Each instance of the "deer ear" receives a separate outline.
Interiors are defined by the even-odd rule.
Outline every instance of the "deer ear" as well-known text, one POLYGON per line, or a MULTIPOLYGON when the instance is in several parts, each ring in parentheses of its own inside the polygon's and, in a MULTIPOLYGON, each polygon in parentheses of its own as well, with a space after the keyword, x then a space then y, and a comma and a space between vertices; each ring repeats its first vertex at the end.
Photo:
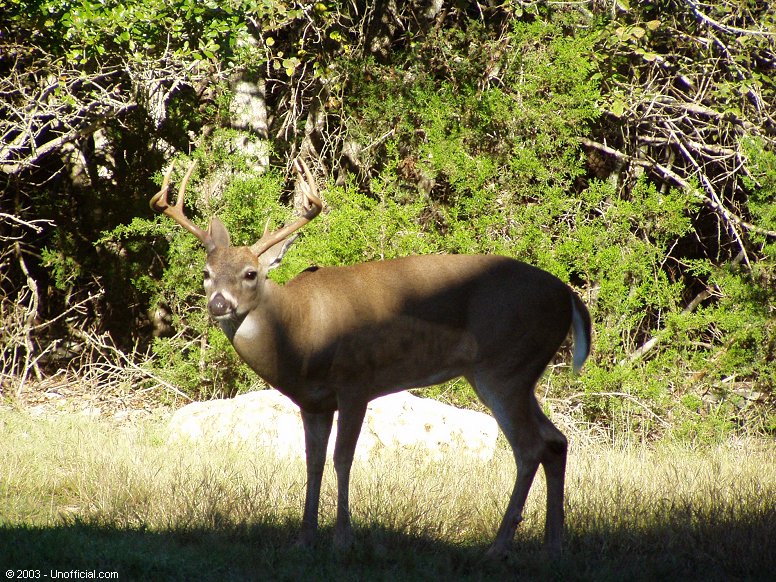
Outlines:
POLYGON ((294 235, 273 245, 258 257, 259 263, 268 270, 273 269, 279 266, 285 254, 296 239, 298 235, 294 235))
POLYGON ((231 243, 230 240, 230 236, 224 225, 220 219, 216 217, 212 218, 208 229, 208 233, 212 239, 215 248, 222 247, 229 247, 231 243))

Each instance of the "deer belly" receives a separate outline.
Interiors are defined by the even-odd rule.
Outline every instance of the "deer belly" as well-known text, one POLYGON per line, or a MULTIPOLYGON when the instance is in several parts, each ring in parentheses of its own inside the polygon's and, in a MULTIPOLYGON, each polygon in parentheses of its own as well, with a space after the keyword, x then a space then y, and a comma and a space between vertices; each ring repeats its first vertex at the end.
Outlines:
POLYGON ((464 374, 477 360, 477 343, 470 333, 440 325, 410 320, 370 326, 343 336, 339 339, 330 370, 330 380, 337 385, 367 384, 374 391, 388 391, 432 385, 464 374))

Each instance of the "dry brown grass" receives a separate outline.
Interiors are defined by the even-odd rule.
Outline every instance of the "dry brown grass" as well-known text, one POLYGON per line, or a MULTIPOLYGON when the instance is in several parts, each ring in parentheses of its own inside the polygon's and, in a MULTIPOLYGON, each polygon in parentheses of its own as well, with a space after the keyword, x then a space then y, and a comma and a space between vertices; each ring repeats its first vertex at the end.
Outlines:
POLYGON ((366 576, 389 577, 391 571, 423 580, 427 571, 443 577, 478 578, 518 571, 529 575, 587 579, 647 579, 664 576, 764 579, 776 564, 773 524, 776 520, 776 447, 771 443, 746 441, 699 449, 674 444, 622 447, 586 445, 571 448, 567 489, 567 549, 562 559, 548 564, 539 550, 543 527, 543 478, 538 478, 517 536, 515 552, 506 564, 483 564, 479 558, 494 534, 513 482, 513 462, 505 449, 491 463, 450 457, 443 463, 429 463, 419 455, 390 453, 354 466, 352 504, 359 542, 351 556, 333 556, 329 530, 335 510, 334 471, 327 473, 322 499, 322 540, 317 550, 301 555, 290 548, 301 514, 305 474, 302 460, 275 459, 271 452, 220 446, 167 445, 162 418, 121 424, 70 414, 34 418, 24 411, 2 410, 0 420, 0 543, 15 550, 5 559, 45 562, 59 568, 69 563, 111 565, 128 576, 175 572, 210 580, 209 564, 217 564, 216 571, 249 579, 258 571, 288 575, 344 575, 355 567, 366 576))

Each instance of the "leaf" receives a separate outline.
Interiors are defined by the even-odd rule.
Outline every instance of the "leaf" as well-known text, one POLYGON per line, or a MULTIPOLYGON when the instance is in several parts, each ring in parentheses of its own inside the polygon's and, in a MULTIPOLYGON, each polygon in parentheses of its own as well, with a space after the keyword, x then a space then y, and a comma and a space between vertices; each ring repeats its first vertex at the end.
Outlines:
POLYGON ((654 31, 658 29, 661 25, 661 21, 658 19, 657 19, 646 22, 646 26, 650 31, 654 31))

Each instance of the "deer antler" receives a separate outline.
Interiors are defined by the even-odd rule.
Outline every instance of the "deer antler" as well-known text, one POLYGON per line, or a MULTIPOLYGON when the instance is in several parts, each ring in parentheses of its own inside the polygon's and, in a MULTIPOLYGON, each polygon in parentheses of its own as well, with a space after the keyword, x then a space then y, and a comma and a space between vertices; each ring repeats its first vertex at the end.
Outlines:
POLYGON ((174 206, 169 205, 168 198, 169 185, 174 166, 173 161, 165 173, 162 185, 161 190, 150 199, 150 206, 153 211, 162 213, 171 218, 181 226, 193 234, 205 247, 209 253, 216 245, 208 232, 200 228, 186 217, 183 210, 184 193, 190 178, 196 165, 196 159, 190 165, 179 188, 177 201, 174 206))
POLYGON ((264 234, 251 248, 252 252, 258 256, 274 245, 286 239, 293 233, 308 223, 322 211, 322 202, 318 196, 318 190, 311 172, 305 162, 298 157, 294 163, 294 168, 300 178, 303 191, 305 196, 306 208, 305 213, 295 221, 268 234, 266 227, 264 234))

